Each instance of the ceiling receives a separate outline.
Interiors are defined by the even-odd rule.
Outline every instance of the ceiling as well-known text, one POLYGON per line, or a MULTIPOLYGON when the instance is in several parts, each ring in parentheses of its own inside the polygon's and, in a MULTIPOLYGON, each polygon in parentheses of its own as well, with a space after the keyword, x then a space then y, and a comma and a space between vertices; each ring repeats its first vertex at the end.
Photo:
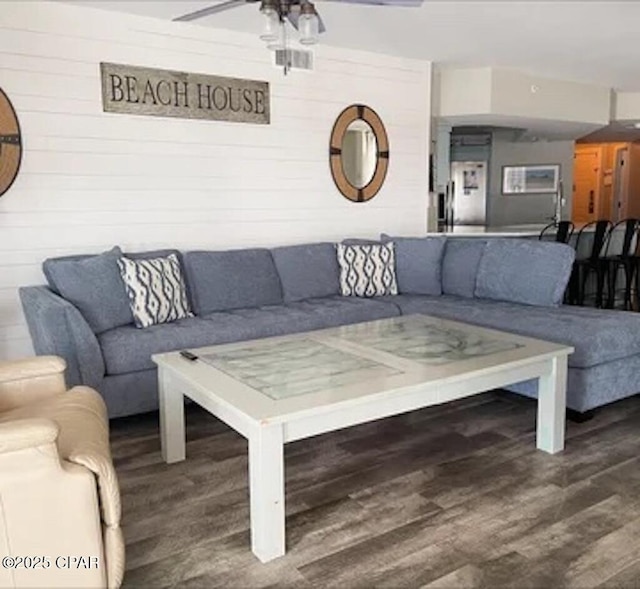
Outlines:
MULTIPOLYGON (((316 6, 327 28, 320 41, 324 44, 427 60, 439 67, 507 67, 543 77, 594 84, 622 91, 640 91, 640 42, 638 38, 640 18, 640 1, 528 0, 467 0, 425 0, 420 8, 360 5, 344 3, 340 0, 328 1, 316 0, 316 6)), ((592 134, 593 126, 583 128, 567 122, 492 118, 481 120, 476 116, 473 121, 453 121, 452 124, 498 125, 526 128, 519 140, 554 139, 577 139, 592 141, 640 141, 640 130, 616 122, 592 134)), ((74 4, 159 18, 168 21, 178 16, 218 3, 218 0, 56 0, 74 4)), ((257 3, 251 3, 183 25, 229 29, 258 35, 263 24, 257 3)))
MULTIPOLYGON (((426 0, 420 8, 365 6, 318 0, 317 7, 327 27, 322 43, 426 60, 451 65, 508 67, 551 78, 591 83, 626 91, 640 91, 640 44, 639 40, 640 2, 557 0, 535 1, 482 1, 426 0)), ((67 0, 71 3, 155 17, 166 20, 214 4, 217 0, 141 0, 67 0)), ((193 22, 193 26, 224 28, 258 34, 262 23, 257 4, 249 4, 193 22)))

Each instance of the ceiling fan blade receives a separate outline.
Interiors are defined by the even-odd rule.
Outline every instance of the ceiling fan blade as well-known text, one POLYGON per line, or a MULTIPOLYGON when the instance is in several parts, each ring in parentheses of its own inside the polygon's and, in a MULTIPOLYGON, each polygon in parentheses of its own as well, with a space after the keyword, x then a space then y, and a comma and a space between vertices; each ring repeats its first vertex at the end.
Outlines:
POLYGON ((415 7, 421 6, 424 0, 324 0, 329 1, 353 4, 373 5, 390 6, 415 7))
MULTIPOLYGON (((292 5, 289 10, 286 17, 294 28, 297 30, 299 29, 298 22, 300 14, 300 5, 292 5)), ((323 33, 327 30, 322 19, 320 15, 316 12, 318 19, 318 32, 323 33)))
POLYGON ((217 4, 174 18, 173 21, 186 22, 194 20, 231 9, 246 3, 258 1, 256 0, 227 0, 227 1, 217 4))

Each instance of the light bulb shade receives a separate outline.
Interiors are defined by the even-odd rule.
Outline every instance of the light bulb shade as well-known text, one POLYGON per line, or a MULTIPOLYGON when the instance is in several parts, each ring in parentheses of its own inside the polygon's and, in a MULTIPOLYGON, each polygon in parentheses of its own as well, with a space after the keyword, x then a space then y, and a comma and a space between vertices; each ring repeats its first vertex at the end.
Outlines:
POLYGON ((307 45, 318 43, 319 27, 319 19, 315 13, 304 13, 300 15, 298 22, 298 27, 300 35, 300 43, 307 45))
POLYGON ((279 21, 276 30, 276 34, 275 38, 267 43, 267 48, 271 50, 281 50, 286 48, 285 29, 284 22, 279 21))
POLYGON ((262 33, 260 35, 260 39, 268 43, 271 43, 276 41, 279 35, 280 29, 280 20, 277 11, 272 8, 266 8, 262 10, 264 17, 264 25, 262 33))

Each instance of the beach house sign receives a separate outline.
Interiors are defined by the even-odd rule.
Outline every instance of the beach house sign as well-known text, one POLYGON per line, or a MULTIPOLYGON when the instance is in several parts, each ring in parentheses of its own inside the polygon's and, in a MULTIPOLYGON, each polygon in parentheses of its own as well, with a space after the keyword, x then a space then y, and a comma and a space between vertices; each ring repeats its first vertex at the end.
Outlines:
POLYGON ((100 64, 102 89, 103 111, 108 112, 143 115, 264 124, 270 123, 270 103, 268 82, 171 71, 103 62, 100 64))

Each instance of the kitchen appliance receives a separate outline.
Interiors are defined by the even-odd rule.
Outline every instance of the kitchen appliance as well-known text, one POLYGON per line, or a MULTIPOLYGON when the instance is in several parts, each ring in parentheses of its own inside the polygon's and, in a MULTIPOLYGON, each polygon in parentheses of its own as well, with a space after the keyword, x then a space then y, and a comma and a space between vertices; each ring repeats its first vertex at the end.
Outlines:
POLYGON ((487 178, 487 162, 463 162, 453 161, 451 165, 451 181, 449 189, 449 201, 448 206, 450 213, 449 217, 453 225, 482 225, 486 224, 487 178))

